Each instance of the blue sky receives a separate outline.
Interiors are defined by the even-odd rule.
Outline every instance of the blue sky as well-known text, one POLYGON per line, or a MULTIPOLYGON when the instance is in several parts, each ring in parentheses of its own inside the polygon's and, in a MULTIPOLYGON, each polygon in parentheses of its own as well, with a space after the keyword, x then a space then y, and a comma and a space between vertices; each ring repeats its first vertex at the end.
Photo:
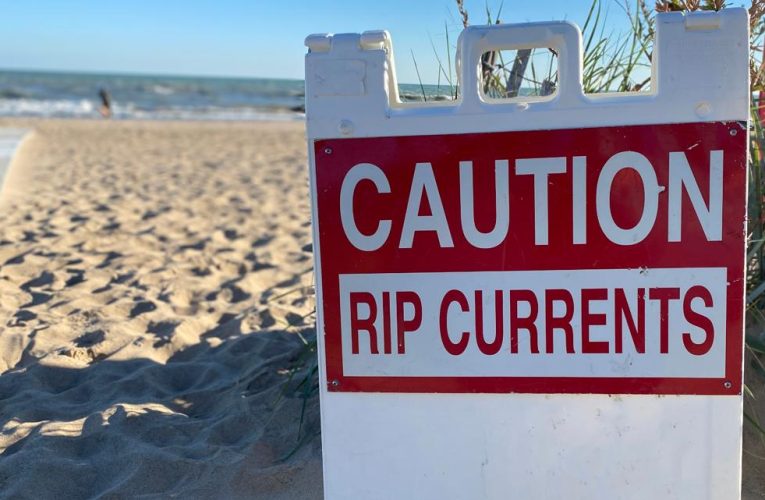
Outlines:
MULTIPOLYGON (((385 1, 315 0, 268 1, 256 0, 67 0, 19 0, 4 2, 0 35, 0 68, 65 70, 72 71, 303 78, 304 36, 317 32, 359 32, 371 29, 388 29, 392 34, 400 81, 414 83, 417 79, 412 60, 413 51, 424 82, 436 82, 437 64, 431 44, 431 39, 443 59, 446 51, 445 24, 453 44, 462 27, 454 0, 389 0, 385 1)), ((526 1, 506 0, 500 18, 505 22, 518 22, 568 19, 582 24, 591 0, 554 0, 526 1)), ((629 29, 619 0, 602 0, 609 22, 617 32, 629 29)), ((486 0, 465 0, 473 24, 486 23, 486 0)), ((489 9, 496 14, 501 1, 487 0, 489 9)))

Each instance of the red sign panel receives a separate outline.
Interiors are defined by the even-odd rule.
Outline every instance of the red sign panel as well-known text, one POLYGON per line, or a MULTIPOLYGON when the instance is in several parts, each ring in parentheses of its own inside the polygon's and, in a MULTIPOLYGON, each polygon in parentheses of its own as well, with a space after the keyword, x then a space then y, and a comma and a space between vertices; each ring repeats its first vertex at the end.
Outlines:
POLYGON ((747 129, 737 122, 425 136, 316 140, 315 153, 323 323, 329 391, 693 394, 740 394, 743 329, 747 129))

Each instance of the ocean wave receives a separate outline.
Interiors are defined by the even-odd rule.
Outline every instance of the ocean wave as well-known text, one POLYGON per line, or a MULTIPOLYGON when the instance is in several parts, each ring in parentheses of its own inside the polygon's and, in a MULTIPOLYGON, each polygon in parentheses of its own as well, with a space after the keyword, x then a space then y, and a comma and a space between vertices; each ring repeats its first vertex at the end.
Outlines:
POLYGON ((298 120, 302 118, 304 86, 302 81, 290 80, 203 77, 178 77, 154 75, 130 75, 78 74, 0 71, 0 116, 17 116, 91 118, 100 117, 101 100, 98 93, 105 91, 109 94, 114 119, 196 120, 298 120))
POLYGON ((94 114, 96 110, 92 102, 87 100, 40 100, 24 98, 0 98, 0 116, 23 116, 46 117, 86 117, 94 114))
POLYGON ((217 121, 299 121, 305 119, 304 113, 292 112, 288 110, 269 110, 254 108, 206 108, 202 109, 184 108, 145 110, 135 109, 128 112, 116 110, 114 116, 119 119, 174 120, 184 121, 188 120, 217 121))
POLYGON ((151 86, 151 91, 156 94, 161 95, 171 95, 175 93, 175 89, 171 88, 170 86, 162 85, 156 84, 158 85, 155 85, 151 86))
POLYGON ((8 88, 6 89, 0 89, 0 98, 11 99, 20 99, 29 97, 29 95, 22 91, 14 88, 8 88))
MULTIPOLYGON (((163 120, 204 120, 227 121, 298 121, 304 119, 305 114, 278 108, 231 107, 173 107, 154 109, 144 109, 132 103, 115 103, 112 108, 114 119, 163 120)), ((11 117, 100 118, 99 108, 95 101, 85 100, 45 100, 0 98, 0 116, 11 117)))

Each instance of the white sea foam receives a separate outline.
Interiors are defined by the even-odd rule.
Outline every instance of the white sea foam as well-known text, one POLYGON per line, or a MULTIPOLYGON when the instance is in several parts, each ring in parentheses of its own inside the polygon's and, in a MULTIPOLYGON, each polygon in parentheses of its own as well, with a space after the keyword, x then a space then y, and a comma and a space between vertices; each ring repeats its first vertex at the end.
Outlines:
POLYGON ((161 95, 171 95, 175 93, 174 89, 168 86, 162 85, 153 85, 151 88, 154 93, 161 95))
MULTIPOLYGON (((131 103, 121 104, 115 103, 112 108, 114 118, 119 119, 163 120, 212 120, 235 121, 299 121, 305 118, 304 113, 276 110, 267 110, 250 107, 175 107, 150 110, 140 109, 131 103)), ((100 118, 99 110, 94 101, 84 100, 45 100, 23 99, 0 99, 0 116, 47 117, 70 118, 100 118)))
POLYGON ((87 100, 47 100, 25 99, 0 99, 0 116, 30 116, 53 117, 63 116, 72 117, 83 117, 92 116, 96 111, 92 102, 87 100))

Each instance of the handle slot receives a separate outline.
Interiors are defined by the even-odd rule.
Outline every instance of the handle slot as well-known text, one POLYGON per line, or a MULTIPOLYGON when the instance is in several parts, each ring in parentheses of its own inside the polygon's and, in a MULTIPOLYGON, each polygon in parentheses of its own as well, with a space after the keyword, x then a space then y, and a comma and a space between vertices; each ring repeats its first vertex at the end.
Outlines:
POLYGON ((582 83, 582 53, 581 34, 577 26, 568 22, 545 22, 511 25, 471 26, 462 31, 458 43, 458 73, 462 90, 462 106, 467 108, 480 107, 489 103, 495 105, 507 103, 507 99, 494 99, 484 95, 482 81, 481 58, 486 53, 500 51, 538 49, 551 48, 558 56, 558 88, 553 97, 544 100, 560 104, 580 103, 584 98, 582 83))
POLYGON ((484 53, 480 59, 480 87, 482 99, 486 102, 498 103, 516 100, 531 101, 553 100, 558 90, 558 71, 557 50, 546 48, 536 48, 534 49, 506 50, 498 50, 484 53))

